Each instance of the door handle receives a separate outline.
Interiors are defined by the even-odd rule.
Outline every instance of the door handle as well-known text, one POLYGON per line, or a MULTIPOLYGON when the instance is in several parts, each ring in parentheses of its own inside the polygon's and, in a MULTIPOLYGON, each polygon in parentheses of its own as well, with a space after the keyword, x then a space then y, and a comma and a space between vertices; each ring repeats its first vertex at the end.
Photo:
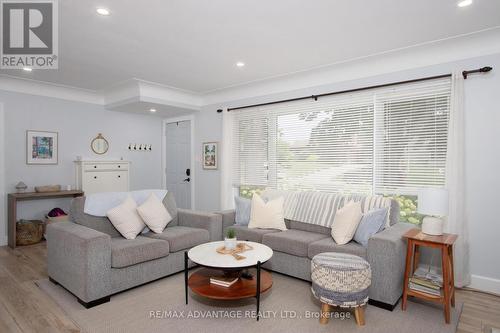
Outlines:
POLYGON ((183 180, 185 182, 190 182, 190 178, 189 177, 183 180))

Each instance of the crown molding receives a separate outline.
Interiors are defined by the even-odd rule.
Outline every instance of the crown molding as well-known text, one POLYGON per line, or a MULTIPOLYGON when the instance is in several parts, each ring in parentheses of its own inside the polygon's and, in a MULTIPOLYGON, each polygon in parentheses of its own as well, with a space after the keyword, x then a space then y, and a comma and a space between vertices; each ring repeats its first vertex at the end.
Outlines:
POLYGON ((34 95, 61 99, 94 104, 103 105, 103 96, 95 91, 61 85, 45 82, 5 75, 0 75, 0 90, 34 95))
POLYGON ((120 83, 99 91, 94 91, 22 78, 6 75, 0 75, 0 90, 61 99, 92 104, 101 105, 108 109, 121 109, 118 107, 125 106, 130 103, 143 102, 152 103, 180 109, 187 109, 193 111, 198 111, 202 104, 202 99, 200 95, 184 90, 170 87, 138 79, 131 79, 120 83))

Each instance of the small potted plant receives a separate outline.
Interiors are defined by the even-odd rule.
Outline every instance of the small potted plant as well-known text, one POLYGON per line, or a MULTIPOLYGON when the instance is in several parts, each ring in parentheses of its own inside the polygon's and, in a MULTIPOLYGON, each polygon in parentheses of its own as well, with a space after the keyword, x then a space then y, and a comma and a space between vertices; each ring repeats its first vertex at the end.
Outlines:
POLYGON ((232 250, 236 248, 237 242, 235 230, 231 228, 229 228, 226 232, 226 236, 224 240, 224 243, 225 249, 232 250))

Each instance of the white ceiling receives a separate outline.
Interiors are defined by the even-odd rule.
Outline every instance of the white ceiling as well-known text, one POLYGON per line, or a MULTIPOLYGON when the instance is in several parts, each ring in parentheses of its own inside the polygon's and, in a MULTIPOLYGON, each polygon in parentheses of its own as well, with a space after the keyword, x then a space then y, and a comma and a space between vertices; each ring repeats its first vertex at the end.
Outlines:
POLYGON ((59 2, 60 22, 59 70, 35 70, 30 73, 19 70, 2 70, 0 73, 93 90, 101 90, 132 78, 136 78, 199 93, 207 92, 367 56, 486 29, 500 25, 500 0, 475 0, 470 7, 458 8, 455 0, 315 0, 209 0, 153 0, 143 1, 107 0, 97 1, 65 0, 59 2), (94 10, 99 6, 110 8, 111 15, 107 17, 97 15, 94 10), (247 64, 243 69, 235 66, 236 61, 243 61, 247 64))

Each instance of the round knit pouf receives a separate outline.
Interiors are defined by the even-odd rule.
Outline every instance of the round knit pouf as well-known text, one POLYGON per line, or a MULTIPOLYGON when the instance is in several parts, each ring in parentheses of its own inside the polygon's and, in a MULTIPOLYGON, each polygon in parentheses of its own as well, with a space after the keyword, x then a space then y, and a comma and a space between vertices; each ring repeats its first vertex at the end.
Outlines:
MULTIPOLYGON (((368 294, 371 281, 371 271, 369 263, 361 257, 349 254, 329 252, 319 254, 313 257, 311 265, 312 294, 322 302, 322 312, 327 312, 330 306, 355 308, 355 313, 358 324, 364 325, 364 314, 361 308, 368 302, 368 294), (362 317, 358 319, 358 314, 362 317)), ((329 318, 324 319, 319 322, 326 323, 329 318)))

